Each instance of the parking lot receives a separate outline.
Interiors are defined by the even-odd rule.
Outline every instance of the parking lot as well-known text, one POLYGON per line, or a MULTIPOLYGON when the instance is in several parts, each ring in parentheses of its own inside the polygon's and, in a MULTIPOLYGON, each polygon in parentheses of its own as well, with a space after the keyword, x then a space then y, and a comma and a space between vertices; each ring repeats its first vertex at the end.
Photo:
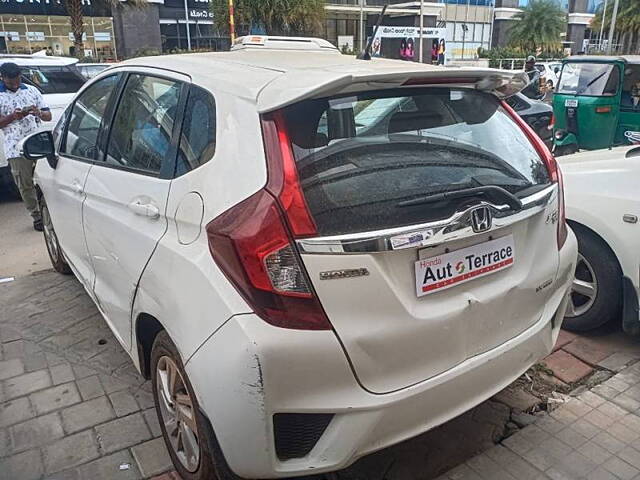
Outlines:
MULTIPOLYGON (((171 464, 160 435, 150 384, 140 377, 79 283, 71 276, 62 276, 49 270, 41 234, 32 233, 19 203, 5 198, 0 203, 0 218, 11 218, 2 249, 3 278, 16 277, 0 286, 0 478, 9 480, 48 479, 105 479, 170 478, 171 464)), ((416 438, 364 458, 338 474, 338 478, 354 480, 397 480, 447 478, 453 479, 498 478, 633 478, 640 469, 632 444, 640 437, 640 390, 637 384, 640 380, 640 347, 637 340, 609 328, 584 337, 563 333, 556 350, 539 369, 499 395, 446 424, 416 438), (561 405, 550 417, 544 410, 561 405), (572 400, 554 390, 579 396, 572 400)))

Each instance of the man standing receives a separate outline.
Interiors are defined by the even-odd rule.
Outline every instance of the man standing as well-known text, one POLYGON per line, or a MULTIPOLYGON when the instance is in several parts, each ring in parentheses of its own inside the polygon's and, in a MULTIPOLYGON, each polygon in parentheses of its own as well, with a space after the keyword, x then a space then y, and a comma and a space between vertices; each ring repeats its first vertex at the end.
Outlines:
POLYGON ((37 202, 36 194, 33 182, 34 162, 20 156, 19 145, 20 141, 38 130, 40 121, 50 121, 52 117, 49 107, 45 103, 42 95, 38 89, 32 86, 21 83, 21 71, 19 66, 10 62, 0 65, 0 126, 4 135, 4 152, 9 163, 14 180, 20 192, 23 201, 33 220, 33 226, 36 231, 43 231, 43 226, 37 202))
POLYGON ((540 88, 540 72, 535 68, 536 60, 535 56, 529 55, 526 59, 524 70, 527 74, 529 78, 530 83, 522 91, 523 94, 530 98, 537 99, 542 95, 540 88))

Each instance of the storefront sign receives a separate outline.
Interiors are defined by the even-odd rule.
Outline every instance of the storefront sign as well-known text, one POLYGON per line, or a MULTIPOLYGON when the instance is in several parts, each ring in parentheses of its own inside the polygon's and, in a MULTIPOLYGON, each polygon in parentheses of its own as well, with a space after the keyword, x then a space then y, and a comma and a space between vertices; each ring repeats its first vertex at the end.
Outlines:
MULTIPOLYGON (((407 38, 411 37, 416 38, 420 36, 420 27, 392 26, 381 26, 378 30, 376 37, 387 38, 407 38)), ((445 38, 446 28, 425 27, 427 28, 423 28, 423 37, 430 38, 445 38)))
POLYGON ((189 12, 189 18, 194 19, 213 19, 213 14, 212 12, 208 10, 194 9, 190 9, 189 12))
MULTIPOLYGON (((18 14, 25 15, 67 15, 67 13, 64 0, 0 0, 0 13, 18 14)), ((99 2, 95 5, 92 0, 82 0, 83 12, 86 16, 110 16, 110 11, 109 2, 99 2)))
POLYGON ((30 41, 39 41, 41 42, 45 41, 45 36, 44 32, 27 32, 27 39, 30 41))
POLYGON ((0 37, 4 37, 8 40, 13 41, 18 41, 20 40, 20 36, 18 32, 0 32, 0 37))
POLYGON ((94 37, 95 41, 98 42, 110 42, 111 40, 111 33, 109 32, 95 32, 94 37))

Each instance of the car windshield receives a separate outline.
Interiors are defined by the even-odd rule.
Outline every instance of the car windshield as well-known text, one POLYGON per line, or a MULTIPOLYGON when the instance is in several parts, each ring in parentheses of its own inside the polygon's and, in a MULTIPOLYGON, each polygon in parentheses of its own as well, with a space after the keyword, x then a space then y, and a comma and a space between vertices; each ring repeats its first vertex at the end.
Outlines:
POLYGON ((23 66, 22 71, 23 75, 31 82, 35 85, 45 94, 57 94, 76 93, 85 82, 85 78, 78 72, 74 66, 23 66))
POLYGON ((379 91, 344 97, 305 101, 286 108, 285 112, 304 195, 320 233, 329 235, 373 230, 413 224, 448 217, 471 199, 458 196, 455 200, 426 203, 440 193, 495 186, 519 197, 532 193, 548 183, 549 179, 545 165, 527 138, 494 96, 469 89, 423 88, 409 90, 379 91))
POLYGON ((568 94, 594 96, 611 96, 616 95, 618 89, 619 79, 619 68, 614 64, 570 62, 564 65, 562 70, 560 79, 558 83, 557 93, 568 94))

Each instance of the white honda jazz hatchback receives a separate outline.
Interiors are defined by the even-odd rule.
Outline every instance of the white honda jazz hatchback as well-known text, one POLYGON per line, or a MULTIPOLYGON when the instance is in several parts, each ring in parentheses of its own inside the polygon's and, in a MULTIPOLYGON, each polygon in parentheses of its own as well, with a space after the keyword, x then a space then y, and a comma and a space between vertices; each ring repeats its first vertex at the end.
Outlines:
POLYGON ((242 39, 231 52, 136 58, 99 75, 81 90, 54 131, 36 134, 23 144, 24 153, 38 161, 36 179, 45 227, 45 239, 55 270, 76 275, 142 374, 151 379, 163 435, 175 466, 183 479, 279 478, 341 469, 362 456, 431 429, 469 409, 501 390, 552 349, 564 315, 577 257, 576 239, 565 224, 561 174, 552 155, 502 99, 524 85, 519 74, 488 69, 442 68, 389 60, 365 61, 342 55, 323 40, 251 37, 242 39))

